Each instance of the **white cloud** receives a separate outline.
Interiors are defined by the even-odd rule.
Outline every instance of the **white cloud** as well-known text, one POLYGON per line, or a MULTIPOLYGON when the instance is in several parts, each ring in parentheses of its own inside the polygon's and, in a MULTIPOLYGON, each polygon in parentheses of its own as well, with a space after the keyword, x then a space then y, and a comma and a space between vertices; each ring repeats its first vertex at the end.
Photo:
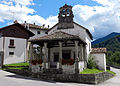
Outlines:
POLYGON ((120 16, 119 18, 120 14, 120 0, 92 0, 95 1, 101 4, 101 6, 91 6, 75 5, 73 8, 74 16, 75 16, 74 20, 80 24, 88 28, 92 33, 95 39, 101 37, 102 37, 112 32, 120 32, 120 16))
MULTIPOLYGON (((46 26, 48 25, 53 26, 57 21, 57 16, 50 16, 49 18, 45 19, 38 15, 34 15, 35 12, 37 12, 33 9, 28 7, 30 6, 28 5, 34 5, 33 0, 1 0, 0 3, 0 22, 5 22, 7 20, 18 20, 18 22, 23 23, 25 21, 29 22, 27 23, 31 23, 35 22, 35 23, 40 25, 45 24, 46 26)), ((10 25, 10 22, 9 23, 10 25)))

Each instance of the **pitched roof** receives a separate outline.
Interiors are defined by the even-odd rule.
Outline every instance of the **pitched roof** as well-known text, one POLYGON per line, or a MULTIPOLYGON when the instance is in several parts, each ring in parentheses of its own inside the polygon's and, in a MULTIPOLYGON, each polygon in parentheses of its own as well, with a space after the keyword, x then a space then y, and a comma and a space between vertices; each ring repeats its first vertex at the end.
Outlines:
MULTIPOLYGON (((92 35, 87 28, 84 27, 75 22, 72 22, 75 24, 81 27, 86 30, 86 31, 92 40, 93 40, 93 36, 92 35)), ((60 23, 56 23, 58 24, 55 24, 52 28, 48 29, 48 31, 46 32, 48 32, 58 25, 60 23)))
POLYGON ((3 29, 4 30, 12 26, 19 26, 20 27, 29 33, 30 37, 34 36, 35 34, 30 31, 22 26, 22 25, 18 23, 13 23, 15 24, 9 25, 5 27, 0 28, 0 33, 3 29))
POLYGON ((78 36, 69 34, 61 31, 57 32, 55 32, 55 33, 44 36, 33 39, 29 40, 29 41, 33 42, 31 41, 44 41, 49 40, 47 41, 52 40, 63 40, 72 39, 76 39, 80 40, 86 44, 83 40, 81 40, 78 36))
MULTIPOLYGON (((41 26, 33 24, 27 23, 26 24, 27 28, 29 24, 29 28, 36 29, 44 30, 48 30, 48 28, 41 26)), ((21 25, 25 27, 25 23, 21 24, 21 25)))
POLYGON ((105 48, 92 48, 91 54, 92 53, 106 53, 107 51, 107 49, 105 48))

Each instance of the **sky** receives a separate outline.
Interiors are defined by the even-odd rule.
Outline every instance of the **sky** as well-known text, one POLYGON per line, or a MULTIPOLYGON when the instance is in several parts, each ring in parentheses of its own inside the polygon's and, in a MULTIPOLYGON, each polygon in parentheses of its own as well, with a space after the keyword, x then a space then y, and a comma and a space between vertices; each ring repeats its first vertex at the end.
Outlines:
POLYGON ((55 25, 58 21, 58 18, 59 8, 63 6, 65 3, 74 7, 72 8, 74 15, 74 21, 83 26, 87 28, 92 34, 94 38, 95 39, 106 36, 112 32, 120 32, 120 0, 0 0, 0 28, 8 25, 12 24, 14 20, 18 20, 19 23, 24 23, 24 21, 27 21, 27 23, 34 23, 38 25, 42 25, 45 24, 47 28, 48 24, 51 27, 55 25))

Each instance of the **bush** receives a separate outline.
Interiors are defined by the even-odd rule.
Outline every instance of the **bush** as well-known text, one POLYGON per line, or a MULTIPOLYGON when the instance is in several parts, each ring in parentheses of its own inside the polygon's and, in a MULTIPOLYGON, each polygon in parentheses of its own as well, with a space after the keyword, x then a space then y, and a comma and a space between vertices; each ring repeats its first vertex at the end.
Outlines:
POLYGON ((97 67, 93 57, 90 55, 88 60, 87 67, 87 68, 92 69, 96 68, 97 67))

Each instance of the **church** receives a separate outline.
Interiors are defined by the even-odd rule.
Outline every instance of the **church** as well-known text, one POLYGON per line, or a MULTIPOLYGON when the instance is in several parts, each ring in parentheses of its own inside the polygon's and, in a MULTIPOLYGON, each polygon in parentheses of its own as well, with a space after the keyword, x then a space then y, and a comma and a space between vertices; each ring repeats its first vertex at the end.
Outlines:
POLYGON ((85 69, 86 67, 87 69, 87 63, 90 56, 93 56, 99 69, 106 71, 106 48, 91 48, 91 40, 93 39, 92 35, 87 28, 84 27, 80 25, 73 21, 74 15, 72 11, 72 6, 65 4, 63 7, 59 8, 58 23, 48 30, 46 35, 44 36, 39 37, 28 40, 31 42, 30 47, 30 51, 29 55, 30 59, 30 67, 32 71, 33 72, 37 73, 38 72, 54 72, 52 71, 59 73, 66 73, 70 74, 79 73, 85 69), (38 45, 40 47, 33 47, 34 45, 38 45))

